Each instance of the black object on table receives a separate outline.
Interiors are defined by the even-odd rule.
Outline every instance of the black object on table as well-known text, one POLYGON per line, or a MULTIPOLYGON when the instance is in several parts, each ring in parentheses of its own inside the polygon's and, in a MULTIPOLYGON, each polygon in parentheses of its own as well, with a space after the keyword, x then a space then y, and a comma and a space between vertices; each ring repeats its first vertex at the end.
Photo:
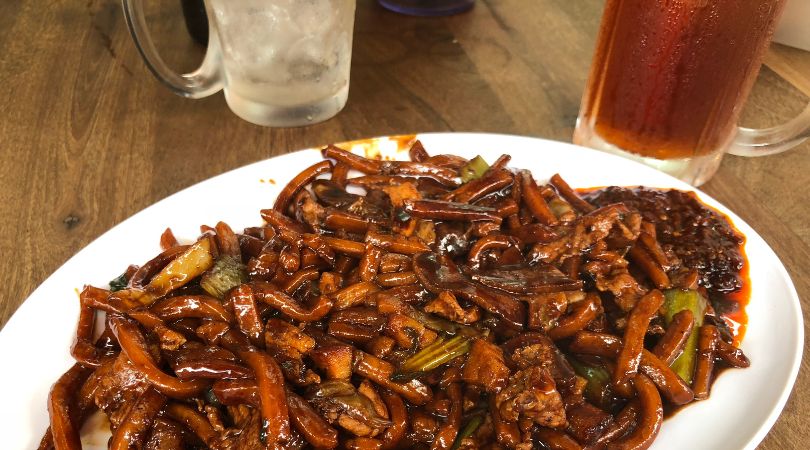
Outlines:
POLYGON ((193 40, 202 45, 207 46, 209 29, 204 0, 181 0, 183 13, 187 29, 193 40))

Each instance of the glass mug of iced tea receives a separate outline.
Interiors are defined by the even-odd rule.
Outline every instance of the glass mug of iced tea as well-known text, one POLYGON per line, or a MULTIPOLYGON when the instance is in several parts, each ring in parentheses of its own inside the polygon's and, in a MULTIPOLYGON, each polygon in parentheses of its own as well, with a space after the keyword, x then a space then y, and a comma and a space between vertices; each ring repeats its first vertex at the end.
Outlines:
POLYGON ((208 49, 201 66, 192 73, 178 74, 171 70, 160 57, 147 31, 141 0, 123 0, 125 18, 141 55, 154 75, 177 94, 193 98, 201 98, 223 90, 230 109, 243 119, 263 126, 301 126, 323 121, 332 117, 344 107, 348 96, 355 4, 357 0, 204 0, 209 26, 208 49))
POLYGON ((648 164, 696 186, 706 182, 716 171, 725 152, 747 156, 766 155, 786 150, 807 139, 810 128, 810 105, 796 118, 781 126, 760 130, 737 127, 736 123, 744 102, 751 90, 785 0, 607 0, 590 73, 574 135, 574 143, 626 156, 648 164))

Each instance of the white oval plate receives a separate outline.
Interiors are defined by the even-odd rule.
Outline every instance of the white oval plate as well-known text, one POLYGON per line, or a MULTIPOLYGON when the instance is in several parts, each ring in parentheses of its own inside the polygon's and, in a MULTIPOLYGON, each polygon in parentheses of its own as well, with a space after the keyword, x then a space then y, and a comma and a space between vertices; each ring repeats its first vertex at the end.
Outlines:
MULTIPOLYGON (((143 263, 159 252, 159 236, 168 225, 178 237, 190 240, 198 236, 200 224, 214 224, 221 219, 237 229, 261 224, 260 209, 270 207, 281 188, 295 174, 322 158, 317 150, 309 149, 258 162, 206 180, 156 203, 109 230, 69 260, 32 293, 0 332, 0 348, 4 369, 0 373, 0 385, 4 389, 0 420, 0 434, 5 449, 35 448, 48 423, 46 400, 50 386, 73 362, 68 352, 78 315, 77 291, 85 284, 103 286, 132 263, 143 263)), ((664 423, 653 449, 753 449, 769 431, 782 409, 796 379, 803 347, 802 317, 797 293, 784 267, 766 242, 736 215, 699 190, 700 199, 728 215, 747 238, 746 251, 750 262, 751 298, 748 308, 749 323, 742 347, 753 363, 749 369, 727 371, 716 381, 709 400, 693 404, 664 423)), ((531 169, 536 179, 545 180, 557 171, 573 186, 639 185, 693 189, 685 183, 632 161, 564 143, 517 136, 467 133, 441 133, 418 135, 430 154, 452 153, 470 157, 480 154, 491 163, 503 152, 512 155, 511 167, 531 169)), ((398 152, 396 139, 382 138, 355 143, 354 151, 381 151, 384 156, 407 159, 407 152, 398 152)), ((87 436, 86 447, 106 448, 105 436, 87 436)))

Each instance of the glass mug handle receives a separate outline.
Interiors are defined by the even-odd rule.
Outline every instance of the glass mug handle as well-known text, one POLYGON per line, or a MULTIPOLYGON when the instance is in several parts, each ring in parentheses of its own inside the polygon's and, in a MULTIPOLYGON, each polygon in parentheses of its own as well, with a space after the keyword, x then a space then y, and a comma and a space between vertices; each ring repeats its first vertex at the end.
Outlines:
POLYGON ((223 81, 220 66, 220 55, 218 37, 209 23, 209 34, 208 47, 204 58, 199 68, 191 73, 179 74, 170 69, 158 54, 147 28, 141 0, 122 0, 122 4, 126 22, 137 48, 150 70, 156 78, 178 95, 190 98, 202 98, 220 91, 223 87, 223 81))
POLYGON ((784 124, 768 128, 758 129, 738 127, 738 133, 728 150, 730 154, 741 156, 764 156, 783 152, 800 144, 810 137, 810 102, 803 111, 796 117, 784 124))

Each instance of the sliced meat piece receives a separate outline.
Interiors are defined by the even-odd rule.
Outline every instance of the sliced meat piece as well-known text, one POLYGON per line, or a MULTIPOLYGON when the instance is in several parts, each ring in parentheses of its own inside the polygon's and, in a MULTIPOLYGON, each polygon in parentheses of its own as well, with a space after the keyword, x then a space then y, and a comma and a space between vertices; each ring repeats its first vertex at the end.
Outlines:
POLYGON ((511 357, 519 369, 526 369, 532 366, 546 367, 550 367, 554 364, 555 358, 555 351, 551 344, 541 343, 534 343, 516 349, 512 352, 511 357))
POLYGON ((548 370, 555 384, 558 391, 567 396, 581 393, 582 387, 580 382, 581 378, 577 376, 567 359, 550 338, 544 334, 535 332, 526 332, 506 342, 501 346, 507 359, 507 363, 511 368, 524 369, 539 367, 548 370))
POLYGON ((427 328, 423 324, 405 314, 395 313, 388 316, 388 321, 384 329, 385 334, 394 339, 401 348, 406 349, 410 349, 415 346, 420 349, 426 347, 436 340, 437 333, 427 328))
POLYGON ((566 310, 571 300, 570 299, 574 297, 573 293, 559 292, 553 292, 549 293, 539 294, 525 298, 528 305, 527 320, 527 327, 531 330, 542 330, 546 331, 554 326, 566 310))
POLYGON ((311 357, 316 366, 325 371, 328 379, 337 380, 349 380, 352 371, 353 353, 352 347, 348 345, 337 344, 335 345, 326 345, 319 347, 311 352, 309 356, 311 357))
POLYGON ((628 272, 627 263, 623 258, 622 260, 611 263, 600 261, 591 261, 585 264, 584 270, 594 278, 596 287, 600 291, 613 293, 615 303, 624 311, 630 311, 635 305, 638 300, 646 294, 647 290, 639 284, 633 276, 628 272))
POLYGON ((312 350, 315 346, 315 341, 295 325, 280 319, 273 318, 267 321, 265 329, 265 341, 267 349, 279 362, 285 377, 297 385, 301 386, 313 384, 320 382, 319 375, 309 369, 302 356, 312 350))
POLYGON ((175 422, 169 419, 163 418, 156 419, 150 435, 144 447, 144 450, 180 450, 184 449, 183 439, 184 435, 182 428, 175 422))
POLYGON ((424 311, 430 313, 436 314, 449 320, 465 324, 470 324, 478 321, 481 317, 481 312, 480 308, 474 305, 466 309, 462 308, 457 299, 450 291, 442 291, 437 297, 424 306, 424 311))
MULTIPOLYGON (((566 412, 569 425, 566 431, 582 444, 593 444, 613 422, 613 416, 587 402, 580 396, 574 396, 574 401, 566 406, 566 412)), ((569 404, 569 396, 565 402, 569 404)))
POLYGON ((481 386, 489 393, 497 393, 506 387, 510 372, 504 361, 504 357, 501 349, 497 346, 482 339, 475 339, 473 343, 468 357, 463 367, 462 374, 462 378, 465 382, 481 386))
POLYGON ((388 195, 392 204, 396 208, 403 208, 405 200, 417 200, 421 198, 421 194, 419 192, 415 183, 411 182, 405 182, 401 183, 394 183, 387 185, 381 186, 381 190, 388 195))
POLYGON ((524 370, 520 370, 510 377, 508 386, 496 395, 496 403, 503 421, 514 422, 522 418, 528 419, 541 426, 552 428, 562 428, 567 425, 565 411, 561 396, 556 389, 555 383, 548 369, 541 367, 531 367, 524 370))
POLYGON ((233 429, 229 429, 223 436, 221 444, 223 450, 266 450, 264 445, 261 441, 261 416, 258 410, 244 405, 228 406, 227 410, 233 422, 233 429))
POLYGON ((329 423, 336 424, 357 436, 366 437, 375 437, 387 427, 392 423, 378 414, 374 402, 364 395, 360 394, 351 383, 345 381, 329 380, 312 387, 307 396, 310 402, 329 423))
POLYGON ((315 340, 309 336, 302 330, 289 322, 282 320, 273 318, 268 320, 266 324, 265 340, 267 345, 294 356, 307 353, 315 347, 315 340))
POLYGON ((538 243, 534 245, 530 253, 530 260, 534 262, 544 262, 549 263, 557 260, 562 257, 580 254, 598 242, 602 241, 610 236, 614 229, 619 230, 615 233, 621 237, 623 242, 634 241, 640 232, 640 217, 637 212, 632 212, 622 204, 613 204, 598 209, 581 217, 576 221, 572 230, 564 236, 549 243, 538 243))
POLYGON ((314 230, 319 230, 322 226, 324 220, 326 216, 326 209, 313 199, 311 194, 303 190, 295 200, 295 215, 298 220, 307 224, 314 230))
POLYGON ((94 394, 94 399, 96 406, 108 415, 113 430, 118 428, 136 401, 150 385, 146 379, 134 366, 122 352, 117 358, 100 366, 94 375, 98 377, 98 386, 94 394))

